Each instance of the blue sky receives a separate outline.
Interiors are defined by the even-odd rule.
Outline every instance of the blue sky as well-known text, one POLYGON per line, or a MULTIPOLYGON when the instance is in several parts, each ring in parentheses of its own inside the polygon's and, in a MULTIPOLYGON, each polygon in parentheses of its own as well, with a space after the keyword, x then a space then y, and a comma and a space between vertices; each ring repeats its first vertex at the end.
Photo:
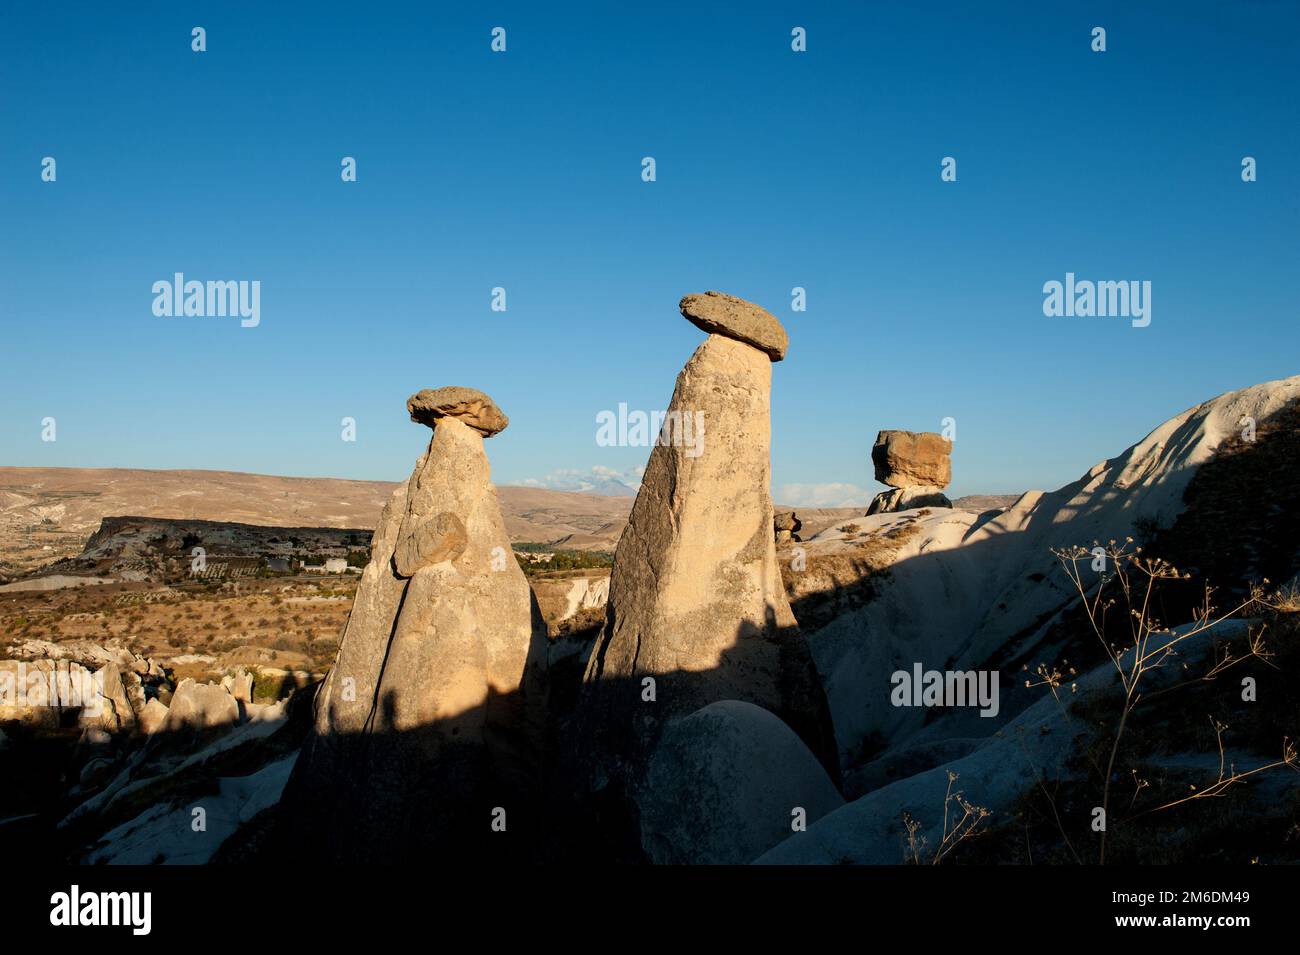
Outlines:
POLYGON ((791 503, 865 501, 875 492, 868 451, 879 428, 938 430, 944 417, 957 419, 952 494, 1058 487, 1190 405, 1224 391, 1300 372, 1297 301, 1300 9, 1295 3, 809 4, 489 5, 7 2, 0 13, 0 307, 5 355, 0 464, 218 469, 396 480, 408 473, 428 434, 404 415, 403 400, 421 387, 463 383, 489 392, 513 420, 488 446, 497 482, 571 486, 591 472, 633 474, 648 449, 597 447, 596 415, 606 408, 661 409, 701 334, 676 312, 681 294, 716 288, 762 303, 786 323, 792 348, 774 369, 773 455, 776 498, 791 503), (189 278, 261 281, 261 325, 242 329, 235 318, 155 317, 151 284, 180 270, 189 278), (1082 278, 1152 282, 1152 322, 1043 316, 1043 284, 1070 271, 1082 278), (341 157, 357 158, 358 182, 340 181, 341 157), (957 182, 940 182, 941 157, 957 158, 957 182), (791 52, 792 27, 807 28, 808 52, 791 52), (507 52, 490 52, 492 27, 506 27, 507 52), (807 288, 807 312, 790 311, 792 287, 807 288), (1257 158, 1258 182, 1240 181, 1245 155, 1257 158), (192 26, 207 29, 207 52, 190 50, 192 26), (507 312, 490 310, 492 287, 507 288, 507 312), (57 182, 41 182, 42 157, 56 157, 57 182), (1091 52, 1090 31, 1107 28, 1107 52, 1091 52), (656 158, 657 182, 641 181, 641 157, 656 158), (340 440, 342 417, 357 419, 357 442, 340 440), (57 419, 57 442, 40 440, 44 417, 57 419))

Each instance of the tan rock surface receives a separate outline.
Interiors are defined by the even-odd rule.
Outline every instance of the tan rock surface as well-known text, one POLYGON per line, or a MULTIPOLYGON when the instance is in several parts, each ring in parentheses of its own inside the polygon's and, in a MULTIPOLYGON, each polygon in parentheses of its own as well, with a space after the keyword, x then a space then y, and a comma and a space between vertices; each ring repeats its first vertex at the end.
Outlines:
POLYGON ((876 495, 867 511, 867 517, 879 513, 887 513, 919 508, 952 508, 953 504, 939 487, 918 485, 901 488, 892 488, 876 495))
POLYGON ((782 360, 788 348, 788 335, 778 319, 760 306, 734 296, 715 291, 710 291, 703 294, 691 294, 682 298, 679 307, 684 317, 706 332, 723 335, 750 345, 765 353, 774 362, 782 360))
POLYGON ((596 724, 597 749, 608 755, 606 772, 635 792, 647 752, 666 721, 721 700, 740 700, 765 708, 787 723, 835 776, 839 773, 827 706, 809 652, 791 613, 776 561, 770 491, 770 406, 771 364, 762 351, 729 337, 713 334, 697 350, 679 375, 668 413, 704 411, 703 453, 691 457, 682 446, 658 445, 653 449, 629 523, 615 553, 606 626, 591 656, 586 675, 585 715, 596 724), (645 678, 654 678, 655 702, 644 702, 645 678))
MULTIPOLYGON (((455 416, 438 416, 430 444, 407 482, 385 506, 334 666, 318 696, 313 736, 307 741, 284 797, 302 837, 322 828, 332 833, 330 842, 315 845, 315 856, 336 861, 393 861, 428 851, 459 853, 470 834, 469 816, 484 798, 508 801, 533 784, 541 742, 541 677, 547 636, 526 580, 513 555, 484 452, 484 431, 455 416)), ((446 407, 442 398, 427 405, 446 407)))
POLYGON ((488 395, 475 389, 459 386, 450 386, 434 389, 425 389, 411 396, 406 403, 412 420, 433 427, 444 418, 455 418, 485 436, 489 437, 502 431, 508 426, 509 419, 488 395))
POLYGON ((951 483, 951 441, 936 433, 898 430, 881 430, 871 451, 876 480, 896 488, 919 486, 929 486, 941 489, 951 483))
POLYGON ((191 679, 183 679, 176 688, 168 708, 167 718, 162 729, 166 732, 177 732, 185 730, 208 730, 236 724, 240 718, 238 704, 227 688, 216 684, 200 684, 191 679))
POLYGON ((139 728, 145 735, 151 735, 161 729, 167 720, 168 707, 156 698, 151 698, 145 705, 139 717, 139 728))
POLYGON ((775 513, 774 520, 774 528, 775 540, 777 544, 787 543, 793 540, 795 534, 802 528, 802 523, 793 511, 775 513))

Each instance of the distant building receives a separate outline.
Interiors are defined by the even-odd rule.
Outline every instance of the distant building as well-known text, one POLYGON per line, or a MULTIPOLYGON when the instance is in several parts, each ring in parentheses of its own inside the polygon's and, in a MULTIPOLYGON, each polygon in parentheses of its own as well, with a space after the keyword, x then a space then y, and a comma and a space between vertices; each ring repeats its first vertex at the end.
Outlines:
POLYGON ((346 573, 348 569, 348 565, 346 559, 342 558, 329 558, 325 561, 324 568, 324 572, 328 574, 339 574, 346 573))
POLYGON ((269 557, 264 560, 268 570, 275 573, 289 573, 292 569, 289 559, 281 557, 269 557))

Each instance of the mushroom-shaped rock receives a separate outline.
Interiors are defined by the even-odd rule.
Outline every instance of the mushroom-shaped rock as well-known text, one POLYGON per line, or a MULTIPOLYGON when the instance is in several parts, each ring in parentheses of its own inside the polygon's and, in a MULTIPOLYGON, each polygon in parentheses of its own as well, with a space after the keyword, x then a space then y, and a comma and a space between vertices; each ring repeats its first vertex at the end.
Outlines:
MULTIPOLYGON (((640 489, 613 559, 605 626, 590 654, 573 725, 572 744, 580 751, 591 792, 601 805, 602 836, 632 847, 627 835, 638 816, 650 755, 665 723, 724 700, 740 701, 766 710, 801 739, 833 780, 839 775, 838 756, 826 697, 809 647, 790 608, 777 557, 770 486, 770 411, 772 364, 767 353, 729 334, 709 334, 680 372, 666 418, 694 416, 708 424, 696 449, 660 442, 651 450, 640 489), (641 696, 654 688, 654 704, 641 696)), ((643 829, 640 851, 652 858, 654 833, 643 829)), ((685 298, 682 311, 690 317, 693 297, 685 298)))
POLYGON ((743 342, 765 353, 774 362, 783 360, 788 347, 788 335, 778 319, 760 306, 734 296, 715 291, 709 291, 703 294, 684 295, 679 304, 682 315, 702 330, 721 335, 743 342))
POLYGON ((286 843, 301 847, 307 858, 329 862, 396 862, 428 858, 469 858, 480 849, 475 821, 482 805, 527 806, 540 779, 539 754, 543 751, 546 629, 522 570, 514 558, 491 476, 483 438, 505 427, 506 417, 481 393, 459 388, 420 392, 407 403, 414 419, 433 425, 432 438, 409 478, 396 490, 381 515, 334 666, 316 695, 314 723, 282 798, 286 843))
POLYGON ((490 437, 504 430, 508 425, 509 419, 489 396, 476 389, 459 386, 448 386, 435 389, 425 389, 411 396, 407 401, 406 406, 412 420, 434 428, 440 418, 456 418, 485 437, 490 437))

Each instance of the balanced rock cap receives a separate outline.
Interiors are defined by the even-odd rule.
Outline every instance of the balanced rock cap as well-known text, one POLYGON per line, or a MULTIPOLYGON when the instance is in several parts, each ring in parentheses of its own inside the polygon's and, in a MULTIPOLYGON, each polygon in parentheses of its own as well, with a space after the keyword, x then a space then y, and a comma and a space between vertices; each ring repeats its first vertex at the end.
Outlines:
POLYGON ((927 486, 940 490, 951 482, 951 441, 937 433, 899 430, 881 430, 871 451, 876 480, 896 488, 927 486))
POLYGON ((716 291, 709 291, 703 294, 690 294, 681 299, 679 305, 682 315, 703 331, 723 335, 748 344, 766 353, 773 362, 782 360, 788 348, 788 335, 778 319, 761 307, 740 298, 716 291))
POLYGON ((508 426, 509 419, 487 394, 472 388, 457 386, 421 390, 409 398, 406 406, 412 420, 434 428, 438 419, 445 417, 455 418, 488 438, 502 431, 508 426))

